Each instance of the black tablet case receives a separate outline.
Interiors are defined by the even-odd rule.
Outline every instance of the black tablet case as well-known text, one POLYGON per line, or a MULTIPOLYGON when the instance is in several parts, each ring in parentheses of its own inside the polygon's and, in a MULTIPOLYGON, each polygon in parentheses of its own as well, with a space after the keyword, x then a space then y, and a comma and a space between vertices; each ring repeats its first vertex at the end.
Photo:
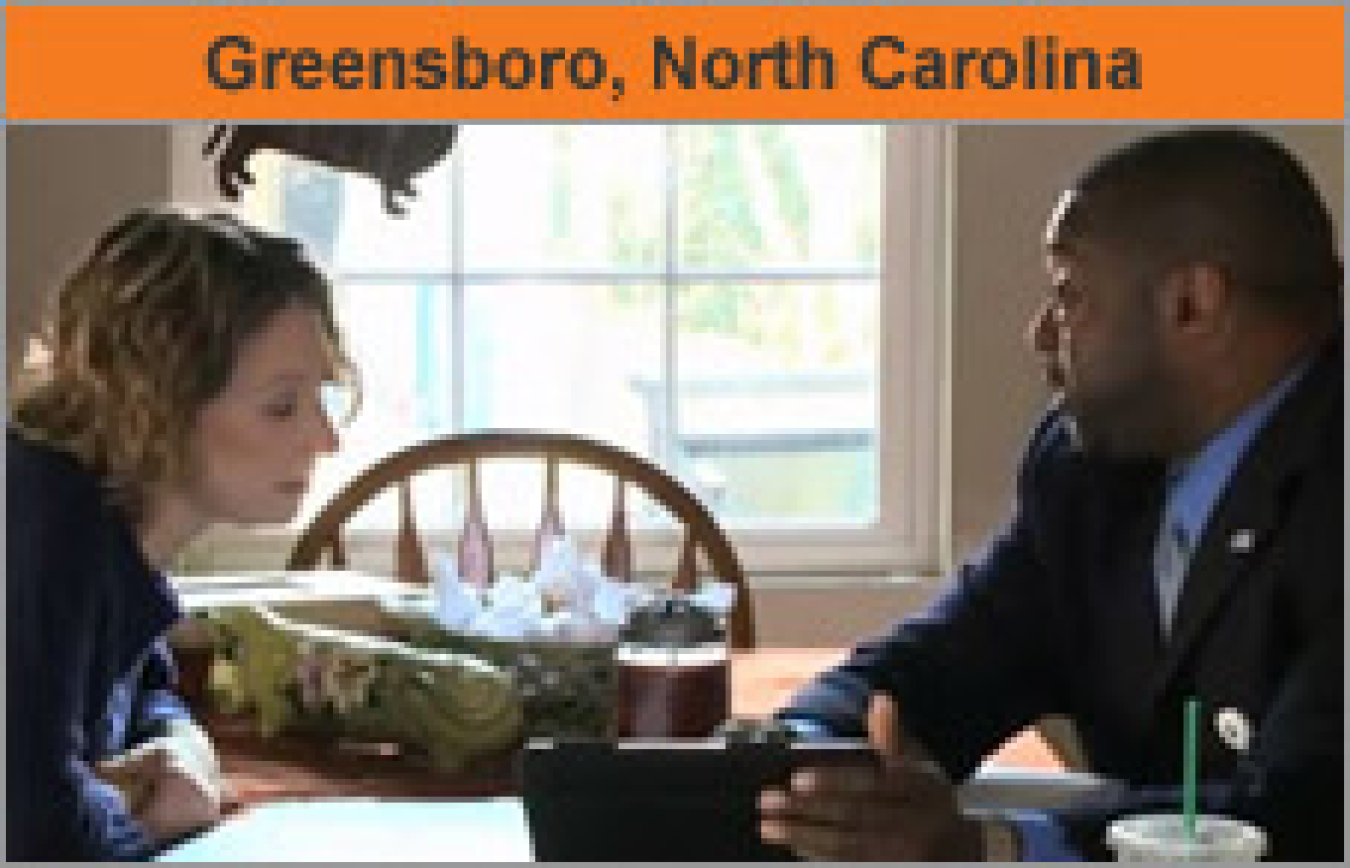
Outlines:
POLYGON ((540 861, 787 861, 793 858, 791 851, 760 839, 757 805, 760 791, 769 784, 785 784, 794 768, 809 764, 875 761, 865 746, 855 742, 777 743, 560 741, 538 740, 529 743, 521 758, 521 785, 535 858, 540 861))

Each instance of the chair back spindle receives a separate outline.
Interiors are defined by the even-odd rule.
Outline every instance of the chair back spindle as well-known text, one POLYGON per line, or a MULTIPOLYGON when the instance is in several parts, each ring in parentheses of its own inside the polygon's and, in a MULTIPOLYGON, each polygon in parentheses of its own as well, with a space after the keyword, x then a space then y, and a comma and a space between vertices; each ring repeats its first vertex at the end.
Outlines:
POLYGON ((479 588, 488 588, 495 580, 492 540, 483 513, 477 460, 470 459, 466 465, 466 501, 464 521, 459 540, 458 551, 458 568, 461 579, 479 588))
POLYGON ((345 569, 348 565, 348 561, 344 545, 342 539, 341 529, 339 528, 333 531, 329 544, 330 560, 330 565, 335 569, 345 569))
POLYGON ((670 584, 673 589, 683 592, 691 592, 696 590, 698 582, 697 553, 697 545, 692 533, 687 531, 684 540, 674 578, 670 584))
POLYGON ((531 564, 532 571, 536 571, 542 566, 543 560, 553 539, 564 536, 564 527, 558 503, 558 463, 555 457, 550 455, 545 459, 545 481, 541 516, 532 547, 531 564))
POLYGON ((625 501, 625 484, 622 478, 616 478, 613 511, 603 546, 601 562, 602 571, 609 578, 625 582, 631 581, 633 577, 632 552, 628 534, 625 501))
POLYGON ((426 586, 430 584, 430 577, 423 549, 413 516, 411 485, 411 479, 403 479, 398 483, 399 505, 399 522, 396 549, 396 573, 399 578, 407 582, 426 586))

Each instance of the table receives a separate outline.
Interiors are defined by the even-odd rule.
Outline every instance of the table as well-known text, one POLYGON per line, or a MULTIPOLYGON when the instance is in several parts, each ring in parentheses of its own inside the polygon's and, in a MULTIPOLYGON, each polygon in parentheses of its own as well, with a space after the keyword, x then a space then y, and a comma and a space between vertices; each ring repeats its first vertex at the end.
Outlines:
MULTIPOLYGON (((215 828, 160 855, 161 861, 529 861, 532 857, 523 806, 513 794, 512 757, 498 757, 451 776, 405 765, 396 756, 359 751, 283 735, 267 741, 255 736, 247 720, 216 717, 207 719, 233 796, 227 806, 228 817, 215 828)), ((731 705, 734 716, 762 716, 779 707, 792 691, 845 654, 841 649, 799 648, 766 648, 734 654, 731 670, 731 705)), ((1064 768, 1048 744, 1030 729, 1009 740, 986 764, 999 786, 998 770, 1031 769, 1035 775, 1064 768)))
MULTIPOLYGON (((205 721, 218 749, 230 792, 226 813, 279 800, 310 798, 369 797, 389 799, 491 797, 513 794, 513 758, 504 756, 482 760, 459 774, 445 775, 409 765, 395 755, 316 743, 312 740, 283 735, 267 741, 254 735, 250 720, 216 717, 205 721)), ((734 654, 731 669, 731 705, 733 716, 765 716, 781 705, 791 692, 817 673, 843 657, 842 648, 763 648, 734 654)), ((993 767, 1057 770, 1065 767, 1048 745, 1033 729, 1016 735, 988 760, 993 767)))

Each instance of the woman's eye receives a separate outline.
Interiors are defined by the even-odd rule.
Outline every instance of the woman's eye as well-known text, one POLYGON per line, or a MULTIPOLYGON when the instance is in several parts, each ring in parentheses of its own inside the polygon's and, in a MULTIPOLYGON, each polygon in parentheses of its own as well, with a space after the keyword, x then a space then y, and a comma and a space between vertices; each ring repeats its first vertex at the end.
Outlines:
POLYGON ((268 416, 277 419, 286 419, 295 415, 296 409, 296 403, 293 401, 286 401, 267 404, 264 410, 268 416))

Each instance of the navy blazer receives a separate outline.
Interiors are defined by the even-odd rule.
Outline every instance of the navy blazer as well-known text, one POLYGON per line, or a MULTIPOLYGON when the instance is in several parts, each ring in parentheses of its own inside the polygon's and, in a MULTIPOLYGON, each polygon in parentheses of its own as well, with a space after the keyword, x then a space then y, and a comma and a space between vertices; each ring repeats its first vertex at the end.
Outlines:
POLYGON ((1340 859, 1343 851, 1343 350, 1339 334, 1321 352, 1251 445, 1217 504, 1191 561, 1169 637, 1160 633, 1151 560, 1164 497, 1162 465, 1093 462, 1071 448, 1064 419, 1053 409, 1038 426, 1020 471, 1015 515, 980 558, 958 570, 938 600, 923 615, 899 623, 889 634, 858 646, 846 661, 803 688, 778 715, 813 719, 839 735, 861 735, 870 690, 893 693, 909 730, 958 781, 1006 738, 1045 714, 1063 714, 1074 721, 1093 771, 1131 784, 1125 797, 1067 810, 1059 815, 1073 845, 1087 858, 1110 858, 1104 846, 1105 825, 1120 814, 1180 806, 1184 700, 1195 695, 1202 701, 1201 766, 1202 808, 1250 819, 1267 830, 1273 859, 1340 859), (1256 740, 1245 757, 1224 745, 1213 727, 1214 713, 1236 708, 1252 722, 1256 740))
POLYGON ((10 429, 7 439, 6 665, 8 714, 6 724, 6 856, 11 860, 141 859, 150 855, 153 847, 143 827, 129 815, 119 793, 93 775, 92 765, 162 731, 164 722, 188 713, 170 689, 174 671, 163 636, 180 612, 165 577, 145 561, 136 538, 122 516, 108 505, 96 480, 68 457, 28 441, 10 429))

